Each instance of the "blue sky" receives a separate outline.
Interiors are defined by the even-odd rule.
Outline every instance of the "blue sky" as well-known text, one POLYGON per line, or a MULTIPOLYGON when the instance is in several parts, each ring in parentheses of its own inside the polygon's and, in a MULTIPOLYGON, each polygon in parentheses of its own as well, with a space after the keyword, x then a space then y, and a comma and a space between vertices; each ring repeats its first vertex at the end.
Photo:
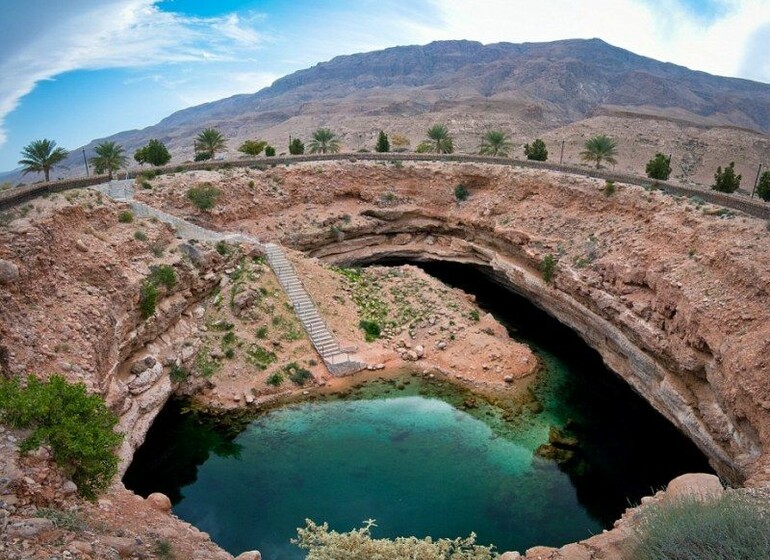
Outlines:
POLYGON ((770 82, 770 0, 614 0, 600 6, 586 0, 545 0, 537 4, 521 0, 369 0, 320 2, 275 0, 28 0, 0 0, 0 159, 0 171, 15 168, 21 148, 31 140, 47 137, 70 149, 115 132, 152 125, 175 110, 236 94, 255 92, 281 76, 335 56, 405 44, 420 44, 443 39, 516 42, 598 37, 634 52, 717 74, 770 82))

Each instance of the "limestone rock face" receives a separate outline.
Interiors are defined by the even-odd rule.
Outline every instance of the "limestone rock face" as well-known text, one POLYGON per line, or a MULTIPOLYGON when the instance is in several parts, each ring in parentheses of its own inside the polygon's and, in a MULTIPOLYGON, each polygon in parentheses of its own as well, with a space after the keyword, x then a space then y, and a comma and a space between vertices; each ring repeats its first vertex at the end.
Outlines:
POLYGON ((261 560, 262 558, 260 551, 248 551, 244 552, 235 558, 235 560, 261 560))
POLYGON ((163 372, 163 367, 161 363, 157 362, 153 366, 145 370, 127 385, 131 394, 138 394, 143 392, 150 388, 159 378, 163 372))
POLYGON ((23 520, 11 523, 8 525, 6 530, 8 535, 12 537, 16 537, 28 539, 45 532, 53 529, 54 525, 51 520, 43 518, 29 518, 23 520))
POLYGON ((696 473, 689 473, 680 476, 672 480, 667 487, 667 499, 674 499, 687 496, 691 496, 697 499, 704 500, 721 496, 723 492, 723 487, 718 477, 712 474, 696 473))
POLYGON ((18 280, 19 276, 19 270, 17 265, 12 262, 6 260, 0 259, 0 284, 10 284, 14 283, 18 280))

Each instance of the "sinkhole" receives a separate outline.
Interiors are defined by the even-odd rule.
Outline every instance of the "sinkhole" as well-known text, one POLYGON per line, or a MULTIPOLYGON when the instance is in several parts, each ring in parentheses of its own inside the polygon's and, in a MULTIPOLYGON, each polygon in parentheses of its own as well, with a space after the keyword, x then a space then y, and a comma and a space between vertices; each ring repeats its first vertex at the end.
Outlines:
MULTIPOLYGON (((526 402, 489 401, 451 383, 406 370, 396 377, 359 383, 342 395, 324 394, 303 402, 289 403, 251 416, 213 417, 187 411, 183 401, 171 401, 158 416, 123 480, 127 487, 142 495, 161 491, 171 498, 176 515, 210 534, 212 539, 234 555, 255 548, 270 560, 304 558, 304 553, 289 542, 306 518, 329 523, 332 529, 344 532, 361 526, 364 519, 377 519, 373 537, 425 536, 454 538, 476 532, 479 544, 495 544, 498 550, 524 550, 535 545, 560 546, 610 528, 625 508, 686 472, 712 472, 702 452, 613 373, 575 333, 474 266, 442 262, 416 263, 436 278, 476 296, 478 304, 504 324, 514 338, 531 346, 543 365, 526 402)), ((404 264, 392 261, 377 264, 404 264)))

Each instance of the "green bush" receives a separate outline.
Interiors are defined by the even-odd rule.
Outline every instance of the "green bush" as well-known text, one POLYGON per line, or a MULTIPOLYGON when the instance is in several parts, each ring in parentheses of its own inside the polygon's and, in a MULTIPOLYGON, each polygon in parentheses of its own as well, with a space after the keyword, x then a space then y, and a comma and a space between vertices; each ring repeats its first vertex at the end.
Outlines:
POLYGON ((658 153, 646 164, 646 173, 649 178, 660 180, 668 180, 669 177, 672 170, 670 164, 671 160, 670 156, 666 157, 663 153, 658 153))
POLYGON ((361 320, 359 326, 364 332, 364 337, 367 342, 372 342, 380 337, 381 333, 381 328, 379 324, 373 321, 361 320))
POLYGON ((524 153, 528 160, 542 161, 546 161, 548 156, 548 152, 545 144, 542 140, 538 138, 533 143, 531 146, 529 144, 525 144, 524 149, 524 153))
POLYGON ((606 197, 610 197, 616 193, 616 189, 615 182, 612 180, 606 180, 603 192, 606 197))
POLYGON ((455 187, 454 192, 455 198, 459 201, 463 201, 467 200, 470 194, 468 190, 464 185, 460 184, 455 187))
POLYGON ((312 379, 312 375, 310 371, 305 368, 300 367, 295 361, 282 368, 292 382, 300 386, 303 386, 312 379))
POLYGON ((147 319, 152 316, 155 312, 158 296, 158 288, 148 279, 143 282, 143 283, 140 289, 140 304, 141 315, 143 319, 147 319))
POLYGON ((540 268, 542 275, 543 280, 547 283, 549 283, 552 281, 555 270, 556 263, 554 258, 552 254, 546 254, 541 263, 540 268))
POLYGON ((181 382, 185 380, 189 376, 189 372, 183 367, 175 363, 170 366, 169 375, 173 382, 181 382))
POLYGON ((762 200, 766 201, 770 201, 770 171, 764 171, 761 176, 757 188, 757 194, 762 200))
POLYGON ((217 253, 223 256, 229 256, 233 251, 232 245, 223 240, 219 240, 215 246, 217 253))
POLYGON ((200 162, 205 161, 212 159, 213 156, 214 155, 208 152, 196 152, 194 157, 194 161, 196 162, 200 162))
POLYGON ((176 283, 176 274, 172 266, 163 264, 163 265, 155 266, 151 267, 151 271, 148 280, 156 286, 162 285, 169 289, 173 288, 176 283))
POLYGON ((133 222, 134 218, 133 212, 129 211, 123 211, 118 214, 118 221, 121 223, 129 223, 133 222))
POLYGON ((23 387, 18 379, 0 381, 0 420, 16 428, 31 429, 32 433, 21 442, 21 450, 26 453, 45 443, 50 447, 54 460, 77 485, 80 494, 86 498, 93 499, 108 486, 116 473, 118 461, 114 451, 123 438, 113 430, 118 421, 117 416, 106 407, 102 399, 96 395, 89 395, 82 383, 70 384, 62 376, 54 375, 47 381, 42 381, 30 376, 23 387))
POLYGON ((469 315, 472 320, 476 322, 480 321, 480 314, 478 310, 476 309, 472 309, 469 315))
POLYGON ((260 370, 264 370, 277 359, 276 354, 253 342, 246 350, 246 360, 256 366, 260 370))
POLYGON ((208 210, 214 207, 218 198, 222 192, 210 183, 207 182, 195 187, 190 188, 187 192, 187 197, 193 204, 197 208, 203 211, 208 210))
POLYGON ((714 176, 716 182, 712 185, 712 189, 720 192, 729 193, 733 193, 739 188, 742 177, 739 173, 736 177, 734 169, 735 163, 731 162, 723 171, 720 165, 714 176))
POLYGON ((136 240, 144 242, 147 241, 147 236, 145 232, 140 230, 136 230, 134 234, 134 237, 136 240))
POLYGON ((271 146, 267 146, 264 150, 265 152, 265 156, 267 157, 271 157, 275 156, 276 152, 275 148, 271 146))
POLYGON ((280 386, 284 380, 283 375, 279 372, 275 372, 266 378, 266 383, 271 386, 276 387, 280 386))
POLYGON ((761 558, 770 558, 770 512, 766 503, 743 493, 730 491, 717 498, 703 500, 690 496, 650 506, 644 510, 636 531, 636 541, 631 558, 641 560, 757 560, 761 558))
POLYGON ((268 328, 265 326, 260 326, 256 331, 256 337, 259 339, 265 339, 267 336, 268 332, 268 328))

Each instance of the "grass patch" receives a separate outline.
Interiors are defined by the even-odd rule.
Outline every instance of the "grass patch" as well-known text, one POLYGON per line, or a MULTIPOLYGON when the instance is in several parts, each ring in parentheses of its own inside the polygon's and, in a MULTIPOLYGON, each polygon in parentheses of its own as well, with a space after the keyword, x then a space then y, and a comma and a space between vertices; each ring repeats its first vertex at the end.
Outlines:
POLYGON ((130 211, 123 211, 118 214, 118 219, 119 223, 132 223, 134 220, 134 214, 130 211))
POLYGON ((147 241, 147 236, 145 232, 141 230, 136 230, 134 234, 134 238, 138 241, 145 242, 147 241))
POLYGON ((155 542, 154 551, 156 557, 160 560, 173 560, 175 557, 173 550, 173 547, 170 541, 166 540, 159 540, 155 542))
POLYGON ((210 351, 208 347, 204 346, 197 352, 194 364, 194 368, 197 373, 205 378, 211 378, 219 369, 221 364, 210 356, 210 351))
POLYGON ((253 342, 246 350, 246 361, 257 367, 259 370, 264 370, 271 364, 275 362, 277 358, 276 354, 253 342))
POLYGON ((155 285, 161 285, 169 289, 173 288, 176 283, 176 274, 173 267, 169 265, 160 265, 151 267, 151 273, 147 279, 155 285))
POLYGON ((183 367, 175 363, 171 365, 169 372, 170 379, 174 382, 177 383, 185 381, 189 377, 189 372, 183 367))
POLYGON ((299 386, 304 386, 308 381, 312 380, 312 375, 309 370, 300 366, 295 361, 284 366, 283 371, 285 375, 287 375, 292 382, 299 386))
POLYGON ((266 339, 268 334, 268 327, 264 326, 260 327, 256 330, 256 337, 259 339, 266 339))
POLYGON ((193 187, 188 190, 186 195, 196 208, 203 211, 209 210, 215 206, 220 195, 221 195, 221 191, 215 187, 210 183, 207 182, 199 186, 193 187))
POLYGON ((636 529, 636 541, 631 558, 649 560, 751 560, 770 557, 770 512, 767 506, 758 499, 738 492, 727 492, 720 497, 702 501, 690 496, 667 502, 664 506, 654 505, 644 510, 641 521, 636 529))
POLYGON ((48 519, 53 522, 55 527, 74 532, 81 532, 87 529, 87 524, 81 514, 76 511, 66 511, 53 508, 38 508, 36 516, 48 519))

